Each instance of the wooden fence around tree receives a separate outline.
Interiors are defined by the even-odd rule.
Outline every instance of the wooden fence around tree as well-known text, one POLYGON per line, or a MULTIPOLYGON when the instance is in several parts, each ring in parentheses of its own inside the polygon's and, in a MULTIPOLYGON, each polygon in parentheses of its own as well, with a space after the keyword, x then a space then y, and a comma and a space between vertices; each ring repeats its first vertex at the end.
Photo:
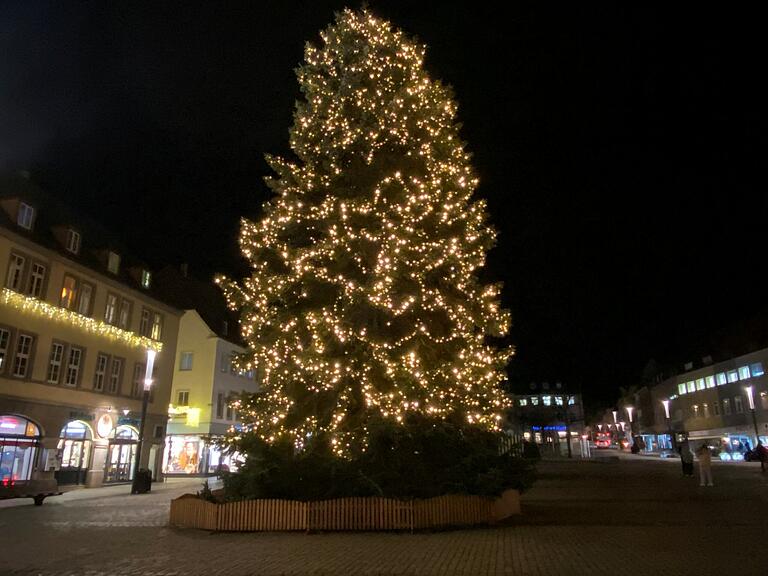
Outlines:
POLYGON ((520 512, 519 491, 507 490, 499 498, 491 499, 478 496, 448 495, 424 500, 402 501, 378 497, 350 498, 311 502, 265 499, 215 504, 187 494, 171 502, 170 525, 217 531, 304 531, 325 530, 329 531, 408 530, 486 524, 497 522, 520 512))

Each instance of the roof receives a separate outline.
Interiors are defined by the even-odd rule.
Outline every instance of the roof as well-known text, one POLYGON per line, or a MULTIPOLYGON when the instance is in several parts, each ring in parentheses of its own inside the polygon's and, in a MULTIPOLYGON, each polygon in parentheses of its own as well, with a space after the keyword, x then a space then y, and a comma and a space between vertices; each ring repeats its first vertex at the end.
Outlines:
POLYGON ((161 293, 163 298, 174 306, 187 310, 195 310, 212 331, 219 337, 237 345, 245 346, 240 335, 238 314, 228 308, 223 293, 211 280, 207 282, 191 277, 178 266, 166 266, 155 275, 155 289, 161 293))
POLYGON ((126 286, 164 303, 174 305, 150 285, 147 289, 141 285, 139 278, 131 274, 132 269, 149 270, 149 265, 129 251, 122 240, 104 225, 77 210, 60 199, 48 194, 31 180, 26 173, 16 173, 0 173, 0 201, 18 199, 32 206, 35 210, 35 220, 33 228, 29 230, 22 227, 4 210, 0 209, 0 226, 42 247, 59 254, 64 258, 77 263, 102 276, 115 279, 126 286), (53 232, 58 228, 71 228, 79 233, 81 238, 80 251, 76 254, 69 252, 53 232), (108 250, 120 255, 120 264, 118 275, 107 271, 104 255, 108 250))

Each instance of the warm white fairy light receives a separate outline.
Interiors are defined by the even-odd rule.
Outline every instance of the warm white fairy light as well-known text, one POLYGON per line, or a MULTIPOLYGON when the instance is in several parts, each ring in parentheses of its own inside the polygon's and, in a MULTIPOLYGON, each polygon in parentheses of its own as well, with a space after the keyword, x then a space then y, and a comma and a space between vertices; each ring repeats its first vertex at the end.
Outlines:
POLYGON ((15 292, 7 288, 3 288, 0 294, 0 302, 23 312, 32 314, 75 327, 89 333, 104 337, 114 341, 118 341, 128 346, 133 347, 152 350, 159 352, 162 348, 162 343, 92 318, 87 317, 70 310, 56 306, 36 298, 15 292))
POLYGON ((338 454, 365 445, 365 417, 375 413, 400 423, 409 410, 441 417, 460 411, 470 423, 497 430, 507 399, 499 387, 512 351, 488 345, 485 337, 505 335, 510 314, 499 306, 500 285, 481 285, 476 275, 494 241, 494 231, 488 226, 485 202, 471 199, 478 182, 459 136, 451 90, 430 78, 423 68, 424 48, 367 11, 345 11, 322 34, 322 47, 307 45, 304 64, 296 71, 306 101, 299 102, 289 140, 299 162, 267 157, 277 176, 266 181, 277 196, 265 206, 263 219, 254 222, 243 219, 239 245, 252 266, 253 274, 240 283, 217 277, 231 307, 241 310, 241 330, 250 350, 236 361, 241 370, 263 367, 263 392, 237 407, 245 423, 266 440, 288 435, 300 446, 309 433, 328 432, 338 454))

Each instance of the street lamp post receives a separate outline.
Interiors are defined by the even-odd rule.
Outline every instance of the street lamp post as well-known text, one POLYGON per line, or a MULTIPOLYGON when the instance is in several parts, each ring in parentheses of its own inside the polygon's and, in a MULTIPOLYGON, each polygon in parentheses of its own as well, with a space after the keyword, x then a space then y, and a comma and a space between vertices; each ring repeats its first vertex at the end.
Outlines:
POLYGON ((756 415, 753 393, 753 386, 747 386, 745 389, 747 393, 748 400, 749 406, 751 412, 752 418, 755 434, 755 438, 756 442, 760 442, 760 438, 756 415))
POLYGON ((633 412, 634 408, 631 406, 626 406, 625 409, 628 415, 629 425, 629 429, 630 447, 631 449, 631 445, 634 445, 633 429, 632 425, 633 421, 633 412))
POLYGON ((156 354, 156 350, 148 349, 142 400, 142 406, 139 427, 139 433, 134 466, 131 494, 136 494, 144 492, 139 478, 139 474, 143 442, 146 417, 152 382, 153 367, 156 354))
POLYGON ((618 450, 621 450, 621 445, 619 431, 619 427, 617 417, 618 412, 615 410, 612 412, 616 434, 616 438, 617 446, 618 450))
POLYGON ((675 443, 674 437, 671 426, 670 414, 669 410, 670 400, 666 399, 661 401, 664 407, 667 425, 668 430, 670 439, 670 445, 673 452, 675 443))

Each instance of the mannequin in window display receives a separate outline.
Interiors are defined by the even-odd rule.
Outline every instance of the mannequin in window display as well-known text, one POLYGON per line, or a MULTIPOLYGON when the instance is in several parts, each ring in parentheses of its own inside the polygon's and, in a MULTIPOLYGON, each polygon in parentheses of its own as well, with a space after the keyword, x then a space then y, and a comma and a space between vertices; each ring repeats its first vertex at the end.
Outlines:
POLYGON ((179 468, 188 474, 197 473, 199 461, 198 454, 198 447, 196 442, 186 442, 184 448, 179 456, 179 468))

